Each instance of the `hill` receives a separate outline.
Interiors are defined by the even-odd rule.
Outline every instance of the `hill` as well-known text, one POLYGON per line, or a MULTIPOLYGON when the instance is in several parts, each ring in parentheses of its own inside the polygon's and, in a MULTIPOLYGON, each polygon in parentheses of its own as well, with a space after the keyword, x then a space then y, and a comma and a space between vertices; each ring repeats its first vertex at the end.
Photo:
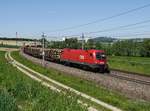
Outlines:
POLYGON ((97 37, 89 40, 93 40, 95 42, 106 42, 110 43, 116 41, 117 39, 116 38, 106 37, 97 37))

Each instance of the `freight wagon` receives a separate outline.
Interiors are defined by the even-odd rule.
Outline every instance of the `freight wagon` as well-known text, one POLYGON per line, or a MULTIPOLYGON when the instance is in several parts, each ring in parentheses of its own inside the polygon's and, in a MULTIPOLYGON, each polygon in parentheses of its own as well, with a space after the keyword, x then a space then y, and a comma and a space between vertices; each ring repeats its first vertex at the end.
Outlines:
MULTIPOLYGON (((89 50, 75 49, 67 49, 69 48, 61 49, 50 49, 46 48, 48 49, 44 49, 44 53, 45 59, 50 61, 59 62, 65 64, 75 64, 81 67, 83 67, 87 69, 92 69, 93 71, 108 72, 109 72, 109 68, 107 63, 107 59, 104 51, 102 50, 97 50, 93 49, 89 50)), ((33 47, 29 46, 25 46, 23 49, 24 53, 31 55, 35 57, 42 58, 42 48, 33 47)))

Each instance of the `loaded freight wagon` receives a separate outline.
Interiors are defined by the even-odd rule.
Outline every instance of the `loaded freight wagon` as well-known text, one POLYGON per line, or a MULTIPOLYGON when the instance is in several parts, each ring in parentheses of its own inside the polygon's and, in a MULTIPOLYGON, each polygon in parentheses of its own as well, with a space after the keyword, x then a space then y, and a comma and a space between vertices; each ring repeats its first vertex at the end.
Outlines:
MULTIPOLYGON (((48 49, 44 49, 45 59, 51 61, 64 63, 62 64, 76 64, 81 67, 86 67, 86 69, 91 69, 95 71, 105 72, 109 72, 108 64, 107 63, 107 59, 104 51, 102 50, 97 50, 93 49, 89 50, 75 49, 67 49, 69 48, 63 49, 50 49, 46 48, 48 49)), ((42 58, 42 48, 40 48, 29 46, 25 46, 23 49, 24 53, 31 55, 35 57, 42 58)))

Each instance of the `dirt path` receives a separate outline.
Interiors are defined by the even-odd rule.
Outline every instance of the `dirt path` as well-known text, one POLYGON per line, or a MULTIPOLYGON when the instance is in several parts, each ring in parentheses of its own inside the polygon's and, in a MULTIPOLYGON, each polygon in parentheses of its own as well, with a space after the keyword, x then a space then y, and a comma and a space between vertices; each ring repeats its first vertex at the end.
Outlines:
POLYGON ((0 51, 16 51, 20 49, 14 48, 6 48, 0 47, 0 51))

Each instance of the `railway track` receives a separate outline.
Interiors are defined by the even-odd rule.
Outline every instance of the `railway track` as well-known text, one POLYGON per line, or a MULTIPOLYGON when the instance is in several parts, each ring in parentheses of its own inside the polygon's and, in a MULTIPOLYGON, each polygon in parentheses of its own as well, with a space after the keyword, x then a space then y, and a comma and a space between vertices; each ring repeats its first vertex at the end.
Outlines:
POLYGON ((112 71, 123 72, 123 73, 132 74, 143 77, 147 77, 150 78, 150 75, 146 75, 141 73, 139 73, 128 71, 116 69, 111 68, 112 71))
POLYGON ((138 79, 132 76, 129 76, 132 74, 128 74, 128 77, 122 74, 118 75, 120 74, 115 73, 111 73, 106 75, 109 76, 117 78, 124 80, 125 80, 137 83, 146 85, 150 85, 150 81, 141 79, 142 78, 138 78, 138 79))

